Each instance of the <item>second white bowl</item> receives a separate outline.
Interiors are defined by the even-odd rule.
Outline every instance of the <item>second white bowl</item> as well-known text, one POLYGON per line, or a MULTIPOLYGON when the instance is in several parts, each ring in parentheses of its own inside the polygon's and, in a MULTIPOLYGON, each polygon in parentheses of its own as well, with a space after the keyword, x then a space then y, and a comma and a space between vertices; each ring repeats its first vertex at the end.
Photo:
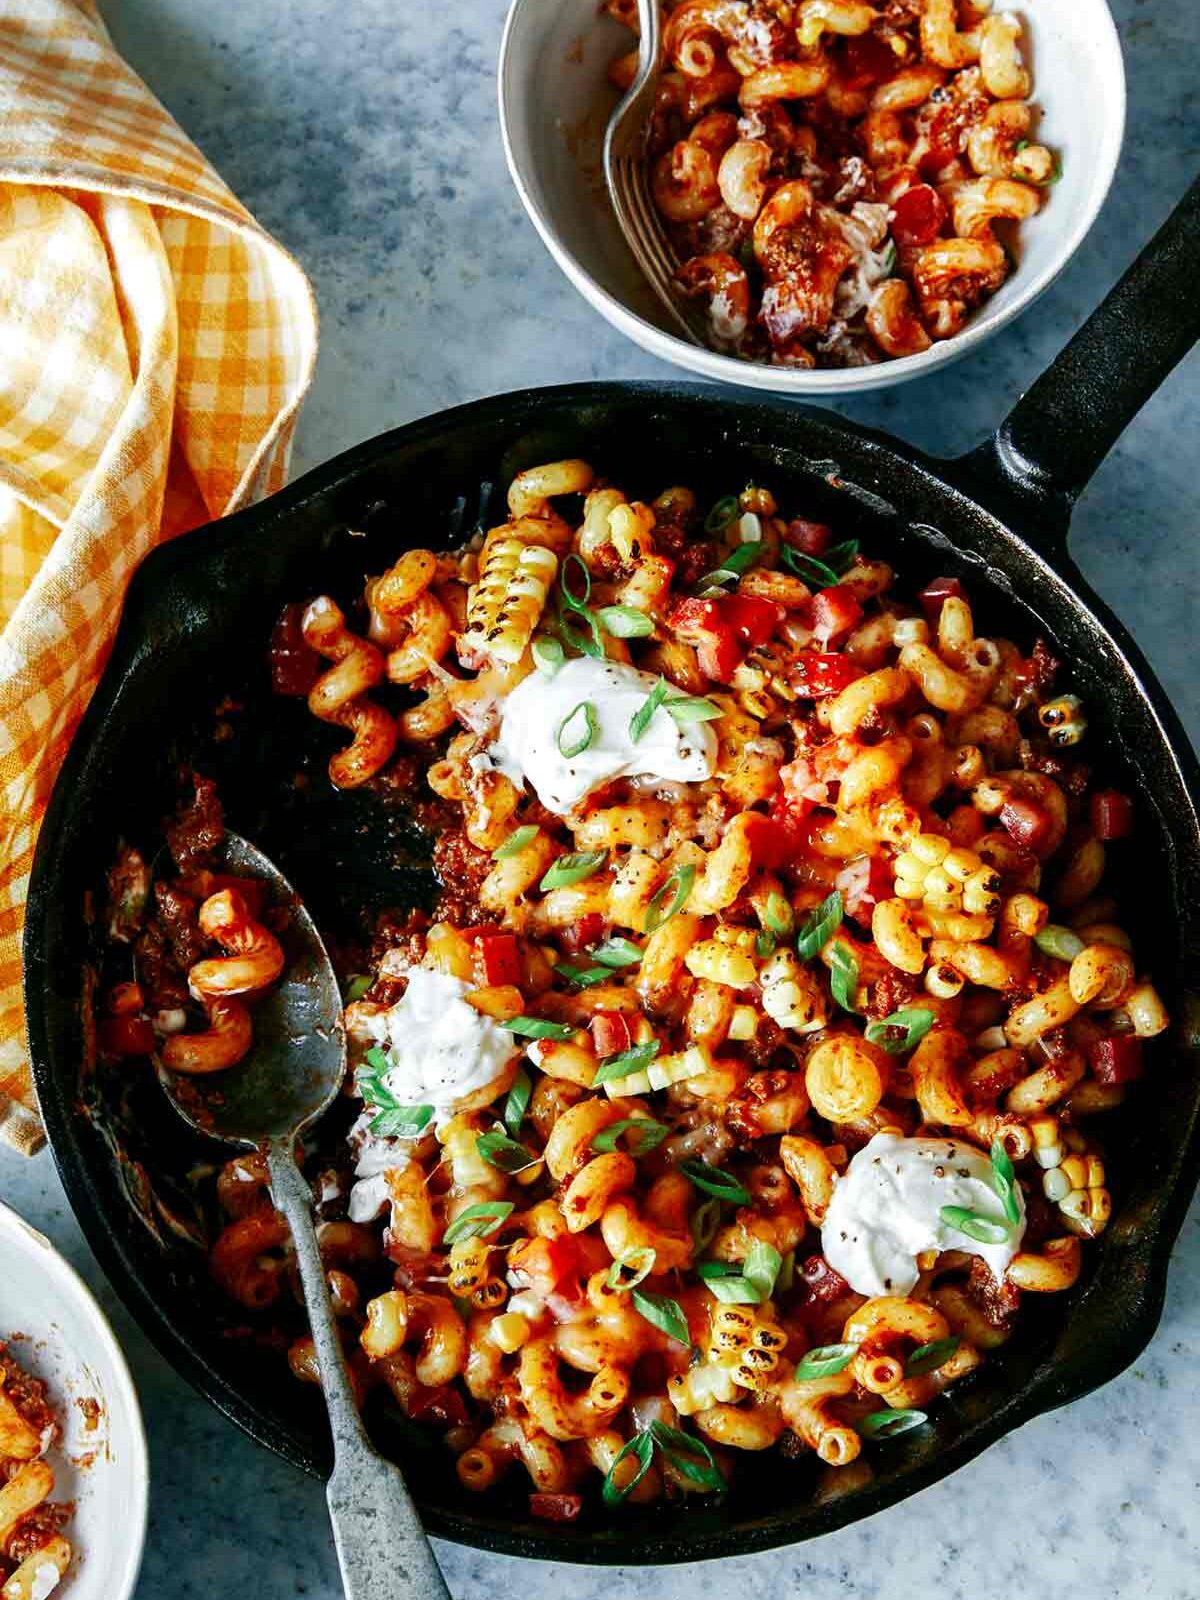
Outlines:
POLYGON ((1036 0, 1027 6, 998 5, 1017 12, 1025 23, 1027 57, 1034 73, 1034 99, 1042 111, 1038 137, 1061 154, 1063 173, 1041 213, 1020 227, 1019 267, 959 334, 922 354, 860 368, 800 370, 754 364, 691 345, 676 335, 620 235, 604 186, 601 153, 606 122, 618 98, 605 76, 611 59, 632 44, 629 32, 598 10, 597 0, 512 0, 498 62, 500 118, 509 170, 526 210, 551 254, 574 285, 609 322, 652 354, 714 380, 811 398, 889 386, 927 374, 968 353, 1026 309, 1056 278, 1089 231, 1109 190, 1119 158, 1125 122, 1125 77, 1117 31, 1105 0, 1036 0))

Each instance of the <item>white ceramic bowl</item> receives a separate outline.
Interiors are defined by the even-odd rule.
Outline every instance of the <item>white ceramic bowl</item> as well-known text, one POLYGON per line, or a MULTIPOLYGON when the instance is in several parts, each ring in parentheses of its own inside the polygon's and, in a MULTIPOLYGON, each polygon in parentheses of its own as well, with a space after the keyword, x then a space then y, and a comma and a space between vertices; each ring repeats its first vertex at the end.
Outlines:
POLYGON ((604 129, 618 97, 605 78, 610 60, 632 43, 630 34, 601 11, 597 0, 512 0, 498 62, 500 119, 509 169, 526 210, 550 252, 577 289, 609 322, 652 354, 713 380, 808 397, 885 387, 922 376, 963 356, 1020 314, 1050 285, 1084 239, 1107 196, 1119 158, 1125 119, 1125 77, 1117 31, 1105 0, 1028 0, 1023 6, 997 0, 997 9, 1014 9, 1026 25, 1025 51, 1034 75, 1034 99, 1043 110, 1038 136, 1062 155, 1063 175, 1039 215, 1020 226, 1017 270, 958 335, 919 355, 854 369, 796 370, 753 364, 691 345, 677 336, 627 249, 607 201, 601 157, 604 129))
POLYGON ((77 1274, 44 1238, 8 1208, 0 1204, 0 1340, 21 1334, 10 1353, 28 1370, 49 1384, 51 1401, 63 1425, 63 1439, 49 1458, 57 1476, 53 1499, 76 1501, 75 1515, 64 1532, 75 1548, 75 1562, 54 1595, 65 1600, 130 1600, 137 1580, 145 1538, 149 1478, 146 1442, 138 1401, 126 1363, 105 1315, 77 1274), (95 1426, 89 1429, 85 1412, 76 1401, 98 1401, 95 1426))

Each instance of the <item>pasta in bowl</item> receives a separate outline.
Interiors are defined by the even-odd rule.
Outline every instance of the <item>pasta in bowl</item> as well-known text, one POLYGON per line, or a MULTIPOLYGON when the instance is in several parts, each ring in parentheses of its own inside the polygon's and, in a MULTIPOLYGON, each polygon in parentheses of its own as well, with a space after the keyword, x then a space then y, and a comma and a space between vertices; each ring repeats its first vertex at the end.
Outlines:
MULTIPOLYGON (((456 550, 410 549, 366 583, 356 609, 312 595, 285 610, 271 643, 274 686, 335 728, 325 752, 336 805, 373 786, 429 792, 423 804, 440 886, 436 905, 378 927, 370 960, 344 968, 357 1116, 316 1182, 330 1273, 363 1399, 433 1428, 467 1491, 520 1482, 535 1518, 621 1517, 623 1505, 725 1494, 749 1458, 772 1448, 836 1474, 866 1469, 894 1435, 926 1428, 943 1389, 969 1381, 1025 1320, 1026 1300, 1072 1289, 1111 1212, 1105 1148, 1144 1053, 1169 1020, 1103 881, 1136 824, 1130 798, 1093 780, 1079 757, 1088 717, 1046 644, 979 634, 964 584, 938 577, 907 599, 888 562, 755 483, 706 507, 682 484, 641 502, 573 458, 518 472, 508 491, 508 519, 456 550)), ((241 1158, 220 1173, 213 1276, 248 1314, 287 1305, 287 1246, 254 1161, 241 1158)), ((142 899, 128 933, 154 943, 163 910, 142 899)), ((146 964, 142 1019, 157 1035, 165 1008, 146 964)), ((288 1351, 297 1377, 316 1376, 304 1335, 288 1351)), ((199 930, 215 881, 205 876, 192 891, 199 930)), ((198 840, 195 826, 173 833, 176 859, 198 840)))

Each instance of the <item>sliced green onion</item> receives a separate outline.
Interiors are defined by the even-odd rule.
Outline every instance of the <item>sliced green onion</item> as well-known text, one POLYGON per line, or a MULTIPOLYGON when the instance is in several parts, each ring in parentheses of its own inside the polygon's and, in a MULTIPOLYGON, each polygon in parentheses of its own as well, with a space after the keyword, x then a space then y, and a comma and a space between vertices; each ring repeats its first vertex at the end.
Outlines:
POLYGON ((928 1419, 924 1412, 912 1409, 899 1409, 873 1412, 855 1425, 861 1437, 871 1440, 882 1440, 911 1430, 924 1424, 928 1419))
POLYGON ((586 968, 579 968, 561 961, 554 968, 555 974, 582 988, 590 987, 603 982, 611 981, 613 975, 611 969, 597 964, 586 968))
POLYGON ((696 1272, 717 1300, 728 1304, 760 1304, 764 1298, 757 1287, 740 1271, 737 1264, 718 1261, 704 1261, 697 1264, 696 1272))
MULTIPOLYGON (((376 1045, 367 1051, 365 1060, 375 1073, 386 1073, 392 1069, 393 1064, 382 1049, 376 1045)), ((360 1081, 364 1076, 360 1071, 359 1075, 360 1081)))
POLYGON ((631 1291, 634 1307, 644 1319, 685 1345, 690 1344, 690 1335, 687 1320, 678 1302, 669 1297, 654 1294, 636 1288, 631 1291))
POLYGON ((503 1120, 508 1133, 515 1139, 523 1122, 532 1092, 532 1081, 527 1070, 522 1065, 518 1070, 503 1107, 503 1120))
POLYGON ((490 1201, 469 1206, 450 1223, 443 1235, 443 1243, 451 1244, 463 1239, 486 1236, 498 1230, 514 1209, 514 1203, 510 1201, 490 1201))
POLYGON ((553 677, 564 664, 565 654, 562 643, 556 639, 541 635, 532 640, 531 653, 535 666, 544 676, 553 677))
POLYGON ((752 1196, 733 1175, 712 1166, 701 1158, 691 1158, 679 1163, 679 1168, 696 1187, 718 1199, 740 1205, 750 1205, 752 1196))
POLYGON ((920 1346, 913 1350, 904 1365, 903 1372, 906 1378, 920 1376, 935 1370, 944 1365, 955 1353, 962 1342, 957 1335, 949 1336, 920 1346))
POLYGON ((590 599, 591 591, 591 577, 590 572, 582 558, 576 553, 571 553, 564 559, 560 571, 559 580, 563 598, 568 607, 577 612, 584 611, 590 599), (582 575, 583 585, 582 595, 578 597, 571 593, 567 580, 568 576, 576 567, 582 575))
POLYGON ((527 1016, 519 1016, 500 1023, 500 1026, 514 1035, 536 1039, 548 1039, 558 1041, 565 1041, 572 1038, 576 1030, 569 1025, 527 1016))
POLYGON ((667 700, 665 707, 672 718, 680 725, 687 725, 715 720, 724 715, 722 709, 709 699, 703 697, 682 696, 667 700))
POLYGON ((598 732, 598 724, 594 708, 590 702, 585 700, 576 705, 559 726, 556 737, 557 748, 564 758, 570 758, 582 753, 594 742, 598 732), (575 722, 575 729, 571 730, 571 724, 575 722))
POLYGON ((633 606, 613 605, 601 608, 596 613, 596 618, 604 631, 617 638, 639 638, 651 635, 655 629, 653 619, 633 606))
POLYGON ((660 1047, 658 1039, 653 1039, 601 1060, 592 1082, 592 1088, 611 1080, 627 1076, 646 1067, 657 1055, 660 1047))
POLYGON ((755 944, 756 955, 761 959, 765 960, 773 954, 777 947, 777 936, 769 930, 763 929, 756 935, 755 944))
POLYGON ((625 1148, 630 1156, 637 1157, 656 1149, 671 1132, 668 1126, 649 1118, 636 1117, 618 1120, 600 1131, 591 1141, 592 1149, 603 1152, 611 1152, 617 1149, 622 1135, 629 1133, 630 1137, 625 1148))
POLYGON ((794 1371, 794 1377, 798 1380, 814 1379, 834 1375, 843 1371, 858 1352, 859 1345, 855 1343, 837 1343, 811 1349, 801 1358, 794 1371))
POLYGON ((782 544, 780 551, 784 563, 807 583, 819 589, 838 585, 840 575, 830 566, 816 558, 795 550, 787 544, 782 544))
POLYGON ((1083 941, 1072 929, 1059 925, 1049 924, 1034 936, 1034 942, 1041 951, 1060 960, 1073 961, 1085 948, 1083 941))
POLYGON ((818 906, 808 914, 797 935, 797 950, 801 960, 808 961, 814 958, 841 924, 844 916, 844 904, 841 890, 835 890, 818 906))
POLYGON ((769 1299, 773 1293, 783 1259, 781 1253, 766 1241, 754 1239, 742 1264, 742 1272, 749 1282, 759 1289, 761 1300, 769 1299))
POLYGON ((591 658, 601 660, 605 659, 605 650, 601 640, 599 627, 592 613, 585 606, 576 613, 587 626, 586 634, 559 613, 553 621, 553 626, 563 641, 572 648, 591 658))
POLYGON ((877 1045, 890 1055, 898 1055, 911 1051, 930 1030, 934 1021, 934 1013, 927 1008, 901 1008, 880 1021, 869 1022, 865 1030, 867 1041, 877 1045))
POLYGON ((671 1466, 682 1475, 698 1486, 722 1493, 727 1487, 726 1480, 718 1467, 707 1442, 698 1436, 692 1436, 654 1419, 650 1424, 649 1433, 671 1466))
POLYGON ((858 539, 851 539, 830 547, 825 553, 825 564, 841 577, 852 566, 859 553, 860 545, 858 539))
POLYGON ((953 1229, 978 1242, 990 1244, 1003 1244, 1011 1238, 1011 1230, 1008 1223, 998 1221, 966 1208, 948 1205, 940 1208, 940 1219, 953 1229))
POLYGON ((1002 1203, 1006 1218, 1012 1225, 1019 1223, 1021 1214, 1013 1164, 1003 1144, 999 1139, 995 1139, 990 1148, 993 1186, 1002 1203))
POLYGON ((690 1220, 690 1230, 696 1254, 698 1254, 707 1248, 719 1228, 721 1215, 721 1201, 714 1197, 703 1202, 693 1214, 690 1220))
POLYGON ((419 1138, 433 1117, 434 1106, 423 1104, 406 1106, 400 1105, 384 1110, 369 1125, 369 1131, 379 1137, 389 1137, 409 1140, 419 1138))
POLYGON ((544 892, 557 887, 571 885, 591 876, 604 865, 607 859, 607 850, 567 854, 555 860, 541 880, 539 887, 544 892))
POLYGON ((696 868, 689 864, 676 868, 668 877, 652 897, 647 907, 644 919, 644 929, 647 934, 652 934, 672 919, 684 906, 690 894, 695 878, 696 868))
POLYGON ((768 895, 763 912, 763 923, 768 930, 780 938, 790 937, 794 927, 794 914, 786 897, 778 891, 772 890, 768 895))
POLYGON ((848 946, 839 942, 831 950, 830 980, 833 997, 840 1007, 850 1013, 857 1014, 856 995, 859 978, 859 962, 848 946))
POLYGON ((735 581, 742 574, 752 568, 763 554, 762 542, 748 541, 737 546, 723 558, 720 566, 703 575, 699 582, 699 588, 720 587, 726 582, 735 581))
POLYGON ((640 963, 643 953, 640 947, 630 940, 622 937, 613 937, 594 949, 590 953, 592 959, 606 966, 617 968, 640 963))
POLYGON ((705 532, 711 534, 719 533, 732 521, 739 511, 739 499, 735 496, 727 496, 718 501, 710 510, 705 520, 704 527, 705 532))
POLYGON ((476 1140, 476 1150, 482 1159, 500 1171, 513 1175, 534 1166, 539 1159, 524 1146, 509 1138, 505 1133, 493 1131, 480 1135, 476 1140))
POLYGON ((372 986, 374 980, 371 975, 360 974, 348 978, 344 994, 344 1004, 350 1004, 362 998, 372 986))
POLYGON ((607 1287, 618 1292, 629 1292, 651 1274, 655 1265, 656 1251, 648 1247, 640 1248, 636 1247, 625 1251, 612 1262, 605 1279, 607 1287), (634 1276, 626 1277, 625 1272, 631 1272, 634 1276))
POLYGON ((1049 176, 1035 185, 1037 187, 1049 187, 1059 182, 1063 175, 1063 164, 1061 154, 1055 151, 1053 158, 1052 167, 1049 176))
POLYGON ((633 743, 638 743, 644 734, 657 709, 665 702, 670 688, 665 679, 660 676, 641 706, 633 714, 629 723, 629 733, 633 743))
POLYGON ((537 836, 538 830, 537 825, 526 825, 516 829, 503 843, 492 851, 492 859, 497 860, 507 859, 519 853, 537 836))
POLYGON ((654 1452, 654 1441, 647 1431, 637 1433, 625 1444, 615 1457, 605 1477, 602 1488, 602 1498, 605 1504, 611 1507, 619 1506, 637 1486, 650 1468, 654 1452), (625 1483, 618 1486, 614 1476, 620 1463, 631 1454, 635 1456, 639 1463, 638 1471, 625 1483))

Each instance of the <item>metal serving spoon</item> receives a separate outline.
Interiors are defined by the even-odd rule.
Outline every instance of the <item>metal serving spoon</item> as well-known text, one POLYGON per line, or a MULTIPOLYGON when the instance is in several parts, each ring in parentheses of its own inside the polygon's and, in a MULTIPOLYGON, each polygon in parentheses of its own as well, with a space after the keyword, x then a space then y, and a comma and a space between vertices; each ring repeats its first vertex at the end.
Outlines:
POLYGON ((659 0, 638 0, 640 37, 637 75, 608 121, 603 148, 603 165, 608 194, 619 226, 638 265, 681 334, 693 345, 704 345, 681 310, 671 284, 677 262, 651 193, 646 150, 648 119, 654 107, 660 70, 661 18, 659 0))
POLYGON ((281 980, 254 1007, 254 1048, 235 1069, 207 1079, 159 1071, 160 1080, 178 1114, 205 1135, 266 1155, 274 1203, 286 1219, 292 1235, 333 1436, 335 1466, 326 1492, 346 1600, 451 1600, 401 1472, 374 1450, 362 1425, 346 1371, 315 1230, 310 1189, 294 1158, 298 1138, 323 1114, 337 1096, 346 1072, 346 1049, 341 997, 332 965, 312 918, 278 868, 245 838, 227 832, 224 863, 231 871, 265 881, 272 903, 287 906, 290 918, 286 944, 290 961, 281 980))

